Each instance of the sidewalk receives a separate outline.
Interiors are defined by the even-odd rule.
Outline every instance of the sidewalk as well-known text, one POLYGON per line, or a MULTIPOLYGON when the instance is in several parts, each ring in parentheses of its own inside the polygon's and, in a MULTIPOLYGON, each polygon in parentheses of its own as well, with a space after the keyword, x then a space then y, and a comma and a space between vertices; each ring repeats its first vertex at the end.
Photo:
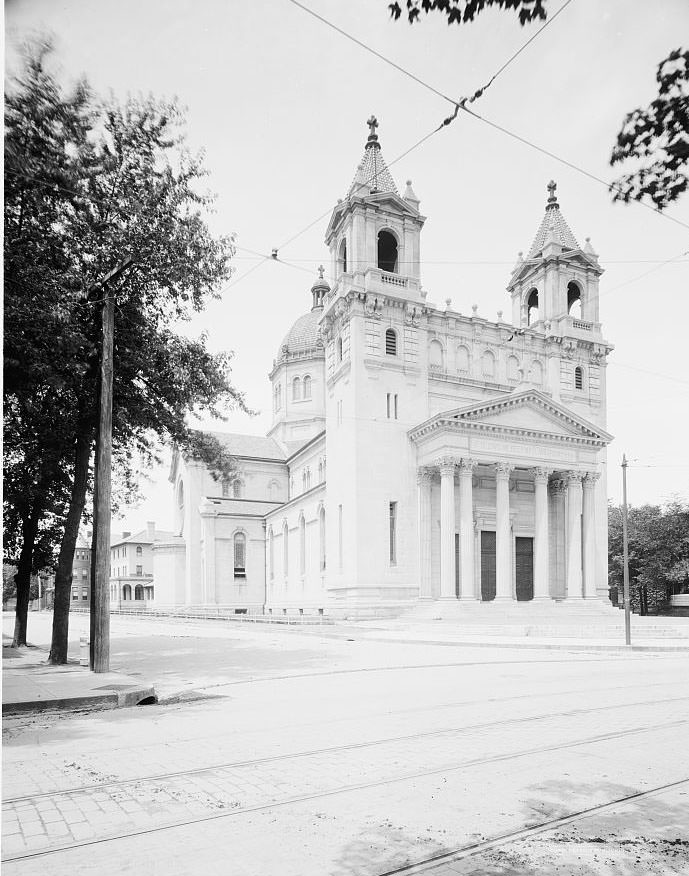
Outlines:
POLYGON ((72 660, 65 665, 55 667, 47 663, 48 651, 32 645, 15 649, 10 647, 11 639, 3 634, 3 655, 2 716, 48 710, 59 711, 89 709, 111 709, 158 701, 152 685, 129 676, 115 672, 96 674, 72 660))

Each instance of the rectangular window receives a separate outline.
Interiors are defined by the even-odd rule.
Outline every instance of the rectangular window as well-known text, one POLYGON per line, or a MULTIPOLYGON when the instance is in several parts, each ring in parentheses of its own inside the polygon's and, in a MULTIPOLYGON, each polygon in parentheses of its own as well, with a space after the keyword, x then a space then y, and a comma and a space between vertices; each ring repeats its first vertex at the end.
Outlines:
POLYGON ((395 565, 397 560, 396 526, 397 514, 397 502, 389 502, 389 559, 391 565, 395 565))
POLYGON ((387 418, 391 418, 391 394, 387 392, 387 418))
POLYGON ((143 569, 142 565, 137 565, 136 568, 136 575, 139 576, 143 575, 143 569))
POLYGON ((398 394, 387 393, 387 417, 397 419, 398 417, 398 394))
POLYGON ((398 396, 396 393, 394 396, 394 418, 398 420, 398 396))
POLYGON ((79 594, 78 589, 73 587, 72 592, 72 600, 78 600, 79 594))
POLYGON ((87 589, 83 589, 82 592, 82 600, 84 600, 84 601, 88 599, 88 593, 87 589))

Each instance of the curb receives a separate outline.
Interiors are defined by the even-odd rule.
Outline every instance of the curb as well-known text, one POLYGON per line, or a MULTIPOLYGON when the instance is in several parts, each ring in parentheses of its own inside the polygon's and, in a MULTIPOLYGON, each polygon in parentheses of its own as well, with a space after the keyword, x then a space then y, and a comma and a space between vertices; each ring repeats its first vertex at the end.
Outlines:
POLYGON ((158 702, 158 698, 153 687, 146 687, 117 692, 39 700, 6 703, 2 703, 2 715, 5 716, 49 711, 54 712, 91 710, 89 711, 101 711, 147 704, 154 704, 158 702))

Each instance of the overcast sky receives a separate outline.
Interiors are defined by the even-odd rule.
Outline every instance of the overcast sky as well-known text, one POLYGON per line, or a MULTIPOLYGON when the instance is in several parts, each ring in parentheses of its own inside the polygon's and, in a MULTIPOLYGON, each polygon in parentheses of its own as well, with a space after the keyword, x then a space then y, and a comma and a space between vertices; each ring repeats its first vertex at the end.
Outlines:
MULTIPOLYGON (((219 195, 212 229, 237 235, 236 275, 223 294, 192 326, 209 332, 212 349, 235 351, 233 378, 259 416, 236 414, 212 428, 264 434, 270 424, 269 370, 282 338, 296 318, 310 308, 310 288, 319 263, 329 265, 323 240, 327 216, 288 245, 282 246, 345 195, 363 151, 369 114, 377 114, 383 153, 389 164, 451 113, 451 105, 285 0, 100 0, 8 0, 6 7, 7 65, 13 69, 17 45, 35 31, 54 33, 64 81, 85 75, 96 90, 175 96, 187 107, 189 145, 205 150, 211 188, 219 195), (242 279, 258 261, 247 250, 267 253, 275 246, 293 267, 266 261, 242 279)), ((511 313, 505 287, 519 250, 527 251, 543 216, 549 179, 556 179, 561 210, 581 246, 589 236, 605 270, 601 283, 601 317, 605 337, 615 346, 608 368, 608 429, 616 438, 610 449, 609 496, 621 499, 621 452, 638 461, 629 473, 629 498, 635 504, 689 495, 689 455, 686 450, 689 419, 689 253, 664 266, 660 263, 689 252, 689 230, 641 206, 612 204, 605 186, 464 114, 391 168, 399 188, 410 178, 427 220, 422 236, 422 282, 433 302, 452 298, 454 309, 495 319, 498 309, 511 313)), ((655 97, 655 67, 689 32, 689 4, 684 0, 575 0, 498 78, 474 106, 479 114, 603 179, 614 179, 608 156, 625 113, 655 97)), ((460 98, 484 84, 539 26, 521 28, 513 14, 488 10, 471 26, 451 27, 431 15, 414 27, 390 20, 386 0, 304 0, 304 4, 449 96, 460 98)), ((162 529, 171 526, 170 495, 165 471, 153 473, 145 504, 126 512, 126 529, 154 519, 162 529)), ((689 195, 667 214, 689 224, 689 195)), ((550 16, 564 4, 547 0, 550 16)))

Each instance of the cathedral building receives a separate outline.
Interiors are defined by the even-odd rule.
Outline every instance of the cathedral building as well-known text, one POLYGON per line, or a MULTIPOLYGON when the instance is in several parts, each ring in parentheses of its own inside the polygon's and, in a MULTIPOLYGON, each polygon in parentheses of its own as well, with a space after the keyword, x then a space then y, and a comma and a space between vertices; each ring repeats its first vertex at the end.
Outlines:
POLYGON ((175 453, 170 474, 176 515, 175 536, 154 546, 155 603, 164 605, 217 606, 236 613, 311 614, 360 617, 396 613, 432 601, 461 603, 549 603, 607 599, 606 414, 606 357, 613 347, 604 340, 599 319, 599 281, 603 271, 588 238, 582 248, 561 214, 554 183, 549 184, 544 215, 527 255, 520 254, 508 282, 512 319, 489 320, 429 302, 420 277, 420 240, 425 219, 410 181, 401 195, 385 162, 372 117, 364 154, 345 198, 337 202, 326 230, 332 287, 319 275, 311 289, 311 308, 286 332, 270 371, 274 420, 266 438, 217 433, 237 459, 240 475, 234 483, 217 484, 200 462, 175 453))

